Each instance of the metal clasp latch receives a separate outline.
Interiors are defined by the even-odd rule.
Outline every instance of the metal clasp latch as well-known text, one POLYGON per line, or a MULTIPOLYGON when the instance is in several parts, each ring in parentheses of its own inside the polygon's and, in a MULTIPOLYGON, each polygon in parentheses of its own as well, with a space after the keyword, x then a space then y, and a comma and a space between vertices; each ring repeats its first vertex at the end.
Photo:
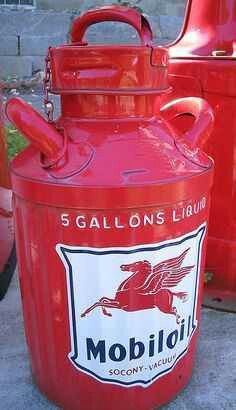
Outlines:
POLYGON ((160 67, 167 68, 168 66, 168 54, 166 49, 161 47, 156 46, 156 47, 151 46, 151 55, 150 62, 152 66, 156 67, 160 67))

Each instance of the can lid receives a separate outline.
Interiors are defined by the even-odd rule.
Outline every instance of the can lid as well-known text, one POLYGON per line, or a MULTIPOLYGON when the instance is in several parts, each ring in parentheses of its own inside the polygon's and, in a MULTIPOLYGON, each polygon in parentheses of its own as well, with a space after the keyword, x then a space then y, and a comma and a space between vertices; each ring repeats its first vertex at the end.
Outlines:
POLYGON ((136 10, 128 7, 120 6, 110 6, 91 10, 81 15, 73 22, 71 32, 71 44, 50 48, 48 56, 51 68, 51 92, 58 94, 87 93, 118 93, 147 92, 152 93, 164 90, 168 88, 168 53, 166 49, 153 44, 153 34, 149 23, 145 17, 136 10), (89 45, 84 38, 86 30, 91 25, 107 21, 118 21, 131 25, 139 34, 141 45, 89 45))

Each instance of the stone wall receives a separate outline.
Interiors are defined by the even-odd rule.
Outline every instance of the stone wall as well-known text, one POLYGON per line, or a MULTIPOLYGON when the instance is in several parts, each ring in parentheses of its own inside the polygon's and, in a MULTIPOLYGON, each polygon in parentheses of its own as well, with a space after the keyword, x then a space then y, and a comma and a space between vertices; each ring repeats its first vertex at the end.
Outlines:
MULTIPOLYGON (((42 69, 44 64, 44 58, 49 45, 53 46, 67 42, 69 37, 69 31, 72 20, 84 9, 97 5, 111 4, 111 1, 102 1, 93 0, 85 1, 41 0, 37 0, 38 7, 46 7, 48 10, 12 10, 0 9, 0 71, 3 78, 15 76, 20 77, 30 77, 35 72, 42 69), (64 9, 60 11, 49 10, 49 8, 64 9), (65 10, 69 5, 71 10, 65 10)), ((181 27, 183 19, 185 0, 141 0, 143 1, 132 1, 138 4, 147 15, 151 23, 155 36, 157 42, 164 43, 176 38, 181 27)), ((109 43, 114 42, 134 42, 138 41, 137 36, 134 30, 123 24, 122 30, 120 23, 104 23, 91 27, 88 32, 88 41, 109 43)))
MULTIPOLYGON (((66 10, 73 11, 79 11, 88 9, 92 7, 105 5, 113 3, 122 3, 122 1, 116 0, 65 0, 36 0, 37 9, 42 9, 47 10, 52 9, 58 11, 62 11, 66 10)), ((139 7, 143 10, 148 14, 157 14, 155 13, 182 16, 184 11, 186 0, 129 0, 131 1, 125 1, 131 5, 139 7)))

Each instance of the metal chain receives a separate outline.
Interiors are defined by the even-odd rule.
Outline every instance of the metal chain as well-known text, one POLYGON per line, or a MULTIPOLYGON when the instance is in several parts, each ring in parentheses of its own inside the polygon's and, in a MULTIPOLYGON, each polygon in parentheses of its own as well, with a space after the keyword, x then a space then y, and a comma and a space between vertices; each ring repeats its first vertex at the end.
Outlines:
POLYGON ((50 48, 45 59, 45 75, 43 84, 44 98, 44 110, 48 120, 49 123, 53 122, 54 104, 52 103, 54 102, 49 99, 49 95, 51 88, 51 69, 50 52, 50 48))

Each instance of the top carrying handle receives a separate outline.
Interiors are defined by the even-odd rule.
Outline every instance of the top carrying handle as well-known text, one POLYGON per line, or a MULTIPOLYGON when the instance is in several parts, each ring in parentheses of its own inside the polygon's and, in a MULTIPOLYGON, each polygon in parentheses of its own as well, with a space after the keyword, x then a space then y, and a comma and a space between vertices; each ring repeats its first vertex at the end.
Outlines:
POLYGON ((152 44, 153 35, 152 30, 149 23, 145 17, 136 10, 132 8, 128 7, 120 6, 110 6, 108 7, 103 7, 91 10, 87 12, 76 18, 72 25, 71 34, 71 39, 72 43, 76 43, 85 44, 84 37, 86 31, 88 27, 94 24, 107 21, 114 21, 126 23, 130 25, 135 28, 138 33, 140 38, 143 45, 148 46, 152 44))

